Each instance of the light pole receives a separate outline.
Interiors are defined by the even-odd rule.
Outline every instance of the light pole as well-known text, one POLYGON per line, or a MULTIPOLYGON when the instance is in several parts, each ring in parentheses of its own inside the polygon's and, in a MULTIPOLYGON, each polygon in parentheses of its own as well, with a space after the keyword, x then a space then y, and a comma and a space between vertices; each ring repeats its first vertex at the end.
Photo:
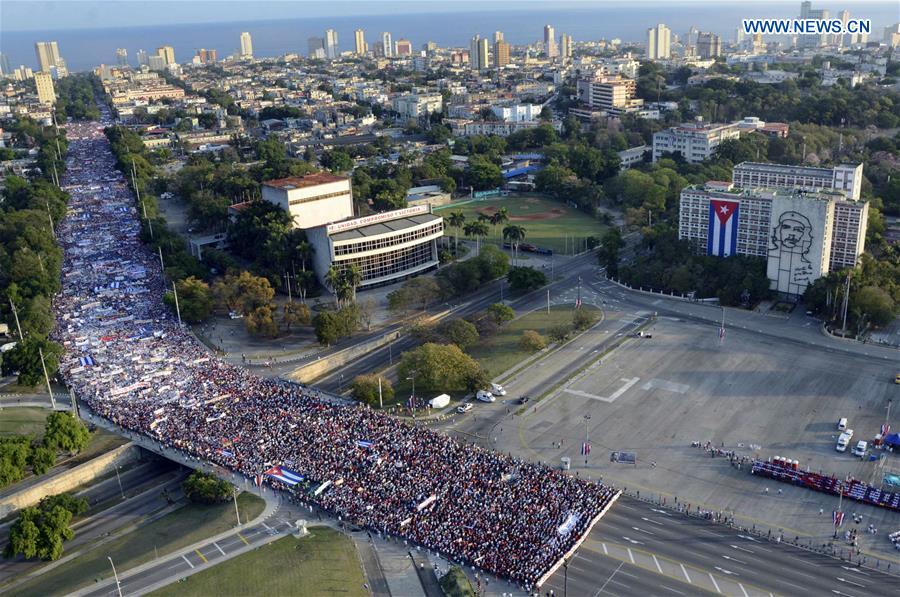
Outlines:
POLYGON ((589 428, 588 424, 591 418, 590 412, 584 415, 585 427, 585 446, 584 450, 585 462, 586 467, 588 463, 589 441, 589 428))
POLYGON ((120 493, 123 500, 125 499, 123 488, 120 477, 119 471, 119 467, 117 464, 115 467, 117 480, 120 489, 120 493))
POLYGON ((239 513, 238 506, 236 498, 237 494, 237 486, 233 487, 233 497, 236 515, 237 521, 237 526, 241 526, 240 516, 239 513))
POLYGON ((120 583, 117 574, 112 558, 108 555, 108 559, 111 565, 113 572, 115 580, 117 590, 119 597, 123 597, 120 583))

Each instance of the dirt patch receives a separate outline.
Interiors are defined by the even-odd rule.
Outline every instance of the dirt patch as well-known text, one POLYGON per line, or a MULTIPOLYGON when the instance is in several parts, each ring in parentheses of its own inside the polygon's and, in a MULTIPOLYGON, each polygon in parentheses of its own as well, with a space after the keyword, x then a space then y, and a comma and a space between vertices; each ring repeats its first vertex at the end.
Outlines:
MULTIPOLYGON (((509 215, 510 221, 536 221, 560 218, 567 213, 564 208, 555 208, 547 211, 530 214, 509 215)), ((492 206, 477 210, 477 213, 482 214, 486 216, 490 216, 494 214, 498 211, 497 207, 492 206)), ((519 209, 523 211, 529 209, 529 207, 520 205, 519 209)), ((536 203, 536 200, 529 200, 536 203)))

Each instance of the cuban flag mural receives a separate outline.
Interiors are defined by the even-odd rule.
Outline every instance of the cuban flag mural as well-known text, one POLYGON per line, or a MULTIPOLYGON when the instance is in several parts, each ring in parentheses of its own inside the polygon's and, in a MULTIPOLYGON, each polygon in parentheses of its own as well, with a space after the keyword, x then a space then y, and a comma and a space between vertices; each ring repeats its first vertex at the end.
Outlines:
POLYGON ((716 256, 725 257, 736 254, 736 245, 739 217, 739 202, 719 199, 711 199, 709 203, 709 217, 707 247, 707 254, 716 256))

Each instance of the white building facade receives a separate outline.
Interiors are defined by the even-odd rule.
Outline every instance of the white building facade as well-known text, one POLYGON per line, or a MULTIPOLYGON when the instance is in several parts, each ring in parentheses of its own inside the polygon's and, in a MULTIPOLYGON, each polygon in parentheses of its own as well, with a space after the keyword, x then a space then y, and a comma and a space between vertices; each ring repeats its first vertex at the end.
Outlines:
POLYGON ((307 175, 267 181, 262 184, 262 199, 277 205, 290 214, 295 228, 306 229, 353 217, 353 203, 351 182, 349 178, 322 172, 307 175))
POLYGON ((725 124, 707 124, 699 122, 685 124, 655 133, 653 137, 653 162, 658 161, 663 153, 671 153, 678 152, 690 163, 698 163, 712 158, 717 147, 725 140, 740 138, 740 129, 737 123, 725 124))
POLYGON ((780 188, 799 188, 805 190, 816 190, 829 189, 844 192, 849 199, 857 200, 860 198, 863 167, 861 163, 856 165, 844 164, 829 168, 823 168, 764 163, 742 162, 733 168, 732 181, 735 186, 743 188, 765 187, 780 188))

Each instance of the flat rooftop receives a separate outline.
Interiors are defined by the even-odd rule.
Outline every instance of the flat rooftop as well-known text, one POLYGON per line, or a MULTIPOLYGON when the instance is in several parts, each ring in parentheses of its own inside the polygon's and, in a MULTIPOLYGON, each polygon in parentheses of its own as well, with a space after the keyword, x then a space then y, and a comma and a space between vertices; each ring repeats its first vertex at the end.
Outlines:
POLYGON ((332 234, 330 237, 333 241, 338 241, 357 240, 400 231, 420 225, 436 221, 442 219, 441 216, 426 213, 407 217, 404 217, 368 225, 332 234))
POLYGON ((834 169, 826 168, 771 163, 743 162, 733 167, 737 169, 756 171, 784 172, 794 174, 817 175, 831 177, 834 169))
POLYGON ((262 185, 287 190, 311 187, 324 184, 349 180, 347 178, 335 175, 325 172, 318 172, 302 176, 296 176, 266 181, 262 185))

